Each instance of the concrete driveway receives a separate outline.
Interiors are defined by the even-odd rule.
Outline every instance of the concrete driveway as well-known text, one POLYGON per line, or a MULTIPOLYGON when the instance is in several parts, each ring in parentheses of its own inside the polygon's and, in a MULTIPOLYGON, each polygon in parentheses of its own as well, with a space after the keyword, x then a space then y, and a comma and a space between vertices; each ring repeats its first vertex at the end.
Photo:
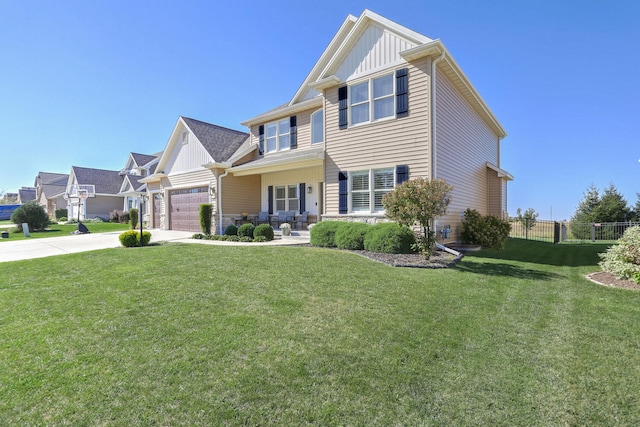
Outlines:
MULTIPOLYGON (((121 247, 118 236, 123 232, 94 233, 46 238, 34 238, 21 240, 0 242, 0 262, 4 262, 37 258, 103 249, 121 247)), ((162 241, 182 242, 186 243, 234 246, 239 245, 250 245, 246 243, 203 240, 192 239, 193 232, 151 229, 151 243, 156 243, 162 241)), ((308 231, 305 235, 294 235, 283 238, 278 238, 270 242, 258 243, 251 243, 251 245, 292 245, 309 243, 308 231)))

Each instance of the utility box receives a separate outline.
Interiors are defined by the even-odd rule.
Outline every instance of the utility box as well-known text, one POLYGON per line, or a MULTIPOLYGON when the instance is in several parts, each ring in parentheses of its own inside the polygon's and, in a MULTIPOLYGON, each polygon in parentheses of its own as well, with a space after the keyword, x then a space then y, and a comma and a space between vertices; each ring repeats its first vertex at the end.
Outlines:
POLYGON ((22 227, 23 231, 25 237, 30 237, 29 228, 29 227, 28 223, 22 223, 22 227))
POLYGON ((2 231, 1 236, 4 240, 4 238, 9 238, 9 232, 7 231, 2 231))

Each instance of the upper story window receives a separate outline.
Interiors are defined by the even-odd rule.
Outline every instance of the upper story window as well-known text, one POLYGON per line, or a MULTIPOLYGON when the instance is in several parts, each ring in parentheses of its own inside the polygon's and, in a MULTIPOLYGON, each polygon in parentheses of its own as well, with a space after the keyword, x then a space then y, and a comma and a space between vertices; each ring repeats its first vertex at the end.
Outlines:
POLYGON ((311 139, 312 137, 311 144, 319 143, 323 142, 324 138, 324 120, 323 111, 322 109, 315 112, 311 115, 311 139))
POLYGON ((389 74, 384 76, 351 86, 350 91, 351 124, 357 124, 376 120, 394 116, 394 83, 393 74, 389 74))
POLYGON ((408 68, 397 69, 394 74, 389 74, 349 86, 343 86, 338 89, 339 129, 346 129, 351 125, 356 125, 362 123, 373 122, 390 117, 404 117, 408 115, 408 68))
POLYGON ((297 147, 297 135, 296 116, 292 116, 285 119, 259 126, 259 150, 260 154, 263 154, 266 142, 266 152, 268 153, 286 150, 297 147))

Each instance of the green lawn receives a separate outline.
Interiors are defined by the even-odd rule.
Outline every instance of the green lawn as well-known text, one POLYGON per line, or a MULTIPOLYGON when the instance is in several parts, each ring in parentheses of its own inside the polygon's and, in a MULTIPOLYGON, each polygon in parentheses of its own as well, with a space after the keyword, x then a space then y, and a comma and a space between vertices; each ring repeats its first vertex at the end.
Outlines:
MULTIPOLYGON (((42 238, 51 237, 66 236, 77 229, 77 224, 68 224, 62 225, 56 224, 52 224, 45 231, 31 232, 29 238, 42 238)), ((98 223, 83 223, 91 233, 97 233, 128 230, 131 226, 128 224, 122 224, 103 222, 98 223)), ((15 228, 1 228, 0 231, 9 231, 9 238, 0 239, 0 242, 5 242, 15 240, 19 240, 28 239, 23 234, 22 229, 19 229, 15 228)))
POLYGON ((0 264, 0 425, 365 425, 638 425, 640 421, 640 292, 604 288, 583 279, 586 273, 597 270, 597 252, 607 249, 601 245, 560 245, 510 240, 505 251, 482 251, 466 257, 453 270, 397 269, 349 253, 306 247, 227 247, 191 244, 171 244, 141 248, 123 248, 0 264))

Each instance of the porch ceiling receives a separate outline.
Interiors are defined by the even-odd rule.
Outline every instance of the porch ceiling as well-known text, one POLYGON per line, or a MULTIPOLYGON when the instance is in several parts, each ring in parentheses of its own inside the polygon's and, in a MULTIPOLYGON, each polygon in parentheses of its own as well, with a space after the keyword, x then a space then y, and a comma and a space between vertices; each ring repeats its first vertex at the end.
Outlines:
POLYGON ((235 176, 243 176, 290 170, 318 166, 323 166, 325 155, 323 147, 305 150, 292 150, 280 153, 265 155, 264 158, 233 167, 227 170, 235 176))

